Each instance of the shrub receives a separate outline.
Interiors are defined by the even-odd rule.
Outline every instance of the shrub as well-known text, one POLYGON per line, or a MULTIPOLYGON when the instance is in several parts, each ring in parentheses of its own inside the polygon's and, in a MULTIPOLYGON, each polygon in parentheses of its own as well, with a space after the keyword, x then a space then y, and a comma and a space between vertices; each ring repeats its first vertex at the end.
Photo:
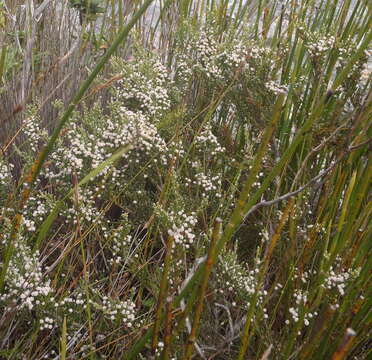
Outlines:
MULTIPOLYGON (((231 12, 221 4, 197 8, 167 4, 161 7, 160 28, 154 29, 155 42, 149 46, 150 33, 137 33, 124 53, 118 51, 84 100, 78 104, 52 144, 42 111, 43 102, 34 97, 16 139, 5 143, 0 160, 0 227, 1 237, 0 356, 7 358, 63 358, 190 359, 194 351, 197 358, 316 359, 366 358, 368 350, 368 295, 370 216, 368 194, 371 175, 369 125, 371 79, 367 77, 371 32, 367 25, 367 5, 320 2, 320 12, 307 1, 297 8, 294 3, 283 5, 279 13, 274 0, 253 10, 254 21, 243 23, 248 7, 233 1, 231 12), (34 182, 29 174, 36 170, 42 149, 50 150, 34 182), (173 15, 175 23, 169 23, 162 17, 173 15)), ((84 12, 87 5, 76 1, 70 5, 84 12)), ((57 101, 53 110, 57 112, 65 105, 57 101)), ((97 35, 94 25, 88 43, 97 35)), ((116 11, 108 6, 97 11, 116 11)))

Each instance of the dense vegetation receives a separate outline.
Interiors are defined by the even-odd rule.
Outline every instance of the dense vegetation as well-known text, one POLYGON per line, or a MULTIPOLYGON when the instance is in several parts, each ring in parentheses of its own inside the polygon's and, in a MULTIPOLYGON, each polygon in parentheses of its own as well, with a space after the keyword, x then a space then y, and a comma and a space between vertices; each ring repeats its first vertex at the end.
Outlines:
POLYGON ((156 3, 102 0, 47 0, 0 1, 0 301, 0 359, 334 359, 366 359, 371 352, 371 214, 370 187, 372 171, 371 156, 372 79, 371 72, 372 8, 368 0, 309 0, 205 1, 171 0, 156 3))

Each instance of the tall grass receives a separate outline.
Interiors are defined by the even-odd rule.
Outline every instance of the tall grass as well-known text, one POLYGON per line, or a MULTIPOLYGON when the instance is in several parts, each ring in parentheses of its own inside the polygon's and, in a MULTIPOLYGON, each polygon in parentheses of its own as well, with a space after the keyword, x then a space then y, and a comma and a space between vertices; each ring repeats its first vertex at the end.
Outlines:
POLYGON ((329 359, 368 359, 370 331, 371 212, 370 189, 372 171, 370 154, 372 105, 371 71, 372 9, 367 1, 311 0, 203 1, 130 2, 96 1, 29 1, 24 2, 0 1, 0 79, 1 127, 0 182, 1 278, 0 357, 7 359, 120 359, 329 359))

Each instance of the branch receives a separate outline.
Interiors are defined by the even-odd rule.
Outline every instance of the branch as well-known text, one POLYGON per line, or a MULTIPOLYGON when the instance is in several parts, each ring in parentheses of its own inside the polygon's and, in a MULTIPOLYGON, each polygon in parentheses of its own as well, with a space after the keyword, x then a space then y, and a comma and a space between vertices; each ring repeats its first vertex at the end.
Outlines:
POLYGON ((301 165, 301 166, 294 179, 293 184, 291 189, 293 189, 299 179, 300 175, 303 171, 308 161, 312 155, 319 151, 330 141, 331 141, 334 136, 340 131, 345 128, 345 125, 351 120, 349 119, 346 121, 333 132, 331 133, 329 137, 325 139, 317 146, 308 153, 301 165))
POLYGON ((362 143, 354 146, 349 146, 347 150, 339 157, 339 159, 326 169, 321 172, 307 183, 296 190, 285 194, 275 199, 268 201, 262 201, 253 206, 247 213, 244 217, 243 223, 247 218, 247 217, 259 208, 265 206, 270 206, 280 202, 298 194, 326 175, 333 170, 336 165, 340 163, 343 158, 349 153, 359 148, 372 142, 372 138, 362 143))

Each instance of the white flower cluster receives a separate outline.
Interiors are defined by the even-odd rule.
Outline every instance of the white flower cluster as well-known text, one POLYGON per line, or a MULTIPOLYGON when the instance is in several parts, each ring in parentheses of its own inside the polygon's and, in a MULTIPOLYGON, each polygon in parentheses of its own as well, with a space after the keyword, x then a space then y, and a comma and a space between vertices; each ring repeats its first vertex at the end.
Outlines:
MULTIPOLYGON (((263 182, 264 174, 265 173, 261 172, 256 175, 256 180, 257 181, 253 182, 252 186, 258 187, 261 186, 262 180, 263 182)), ((250 171, 252 169, 252 165, 250 165, 249 168, 250 171)))
POLYGON ((315 57, 320 57, 331 49, 332 49, 335 43, 335 37, 333 36, 323 36, 315 40, 308 42, 306 46, 310 54, 315 57))
POLYGON ((306 304, 308 297, 308 296, 307 292, 300 289, 296 289, 294 292, 295 303, 298 305, 302 304, 306 304))
POLYGON ((360 77, 360 81, 361 85, 365 85, 366 84, 370 81, 372 80, 372 49, 368 49, 370 50, 365 50, 365 53, 366 61, 361 71, 360 77))
POLYGON ((12 176, 11 172, 14 167, 14 165, 10 163, 8 163, 0 157, 0 189, 3 187, 7 187, 11 182, 12 176))
MULTIPOLYGON (((157 358, 160 357, 165 345, 164 342, 160 341, 159 340, 157 347, 155 351, 155 355, 157 358)), ((177 360, 177 358, 175 357, 171 357, 170 360, 177 360)))
POLYGON ((175 76, 175 80, 179 80, 178 81, 181 86, 181 89, 184 93, 187 89, 187 86, 190 81, 192 78, 193 71, 189 65, 189 60, 190 60, 185 54, 181 53, 182 54, 178 54, 177 64, 175 76))
POLYGON ((221 179, 219 175, 213 176, 209 176, 202 172, 200 172, 195 175, 195 181, 193 181, 194 184, 200 186, 202 190, 202 196, 205 197, 210 196, 208 195, 213 194, 214 197, 219 198, 222 196, 218 191, 218 190, 221 186, 221 179))
POLYGON ((126 234, 125 226, 120 225, 118 228, 113 230, 110 236, 105 232, 105 237, 109 237, 112 244, 111 250, 112 252, 112 257, 109 261, 113 264, 120 264, 126 259, 122 258, 127 256, 131 245, 133 241, 132 235, 126 234))
POLYGON ((270 65, 274 65, 275 61, 273 57, 272 51, 269 47, 265 47, 259 46, 253 44, 250 48, 248 55, 251 58, 258 61, 264 60, 268 60, 267 57, 270 57, 269 61, 270 65))
POLYGON ((218 57, 221 63, 225 64, 228 68, 232 69, 236 69, 237 68, 241 65, 245 65, 246 63, 246 59, 250 52, 246 46, 240 41, 240 42, 235 43, 231 48, 224 50, 218 55, 218 57))
POLYGON ((371 80, 372 76, 372 66, 368 66, 368 64, 366 64, 363 69, 361 73, 361 76, 360 80, 361 84, 365 84, 369 81, 371 80))
POLYGON ((77 207, 73 205, 69 206, 63 213, 67 220, 71 221, 72 223, 77 224, 79 219, 80 223, 84 222, 88 223, 94 222, 97 224, 102 224, 102 218, 100 215, 100 210, 96 207, 95 202, 94 190, 87 188, 80 188, 78 194, 78 202, 77 207))
POLYGON ((74 316, 76 322, 76 316, 82 312, 86 307, 86 302, 80 289, 77 290, 80 291, 75 294, 71 293, 67 296, 58 301, 53 297, 50 298, 50 304, 53 307, 43 312, 45 313, 41 317, 39 321, 40 330, 52 330, 59 322, 59 318, 58 313, 62 319, 67 315, 74 316))
POLYGON ((331 266, 326 277, 324 283, 321 285, 325 288, 329 290, 331 290, 336 289, 340 296, 344 296, 345 294, 345 290, 350 280, 351 280, 359 273, 360 269, 352 270, 354 269, 347 270, 341 269, 337 271, 331 266))
POLYGON ((118 301, 110 298, 106 296, 102 296, 102 304, 100 305, 92 303, 102 310, 105 316, 112 321, 113 321, 119 318, 122 320, 126 327, 131 328, 135 319, 135 306, 134 302, 130 300, 122 301, 118 301))
MULTIPOLYGON (((262 304, 267 293, 267 291, 262 288, 258 290, 258 277, 259 269, 258 264, 255 269, 249 270, 242 266, 238 260, 236 251, 230 251, 220 256, 219 261, 218 270, 216 274, 218 283, 221 287, 219 291, 222 293, 228 291, 234 294, 234 298, 236 295, 240 296, 241 300, 245 302, 243 306, 248 307, 250 304, 250 299, 255 292, 258 291, 258 296, 257 303, 262 304)), ((266 307, 262 310, 266 313, 266 307)))
MULTIPOLYGON (((304 325, 309 327, 310 321, 313 317, 318 315, 317 311, 313 313, 309 312, 304 314, 304 325)), ((294 322, 298 322, 299 320, 299 316, 298 309, 291 307, 290 309, 289 307, 289 312, 291 315, 294 322)), ((288 319, 284 322, 288 325, 290 322, 288 319)))
MULTIPOLYGON (((297 322, 299 321, 299 316, 298 312, 295 308, 291 307, 290 309, 289 307, 289 313, 291 314, 294 321, 297 322)), ((289 320, 286 320, 286 323, 289 324, 289 320)))
POLYGON ((71 314, 81 310, 80 307, 85 308, 86 306, 84 298, 83 300, 83 295, 80 291, 75 295, 71 294, 71 295, 64 298, 60 301, 56 303, 56 307, 63 308, 65 308, 66 312, 71 314))
POLYGON ((209 78, 223 80, 223 73, 217 62, 218 58, 218 45, 211 35, 207 34, 205 31, 201 31, 199 36, 195 43, 188 45, 187 52, 191 54, 194 53, 195 61, 193 68, 196 70, 202 71, 209 78))
POLYGON ((196 147, 201 150, 206 151, 207 149, 207 154, 214 156, 225 152, 225 147, 221 146, 217 138, 213 133, 210 124, 208 124, 205 128, 200 134, 196 136, 195 141, 196 147))
POLYGON ((24 226, 27 231, 32 232, 36 231, 36 225, 35 221, 26 217, 23 217, 23 224, 24 226))
POLYGON ((30 196, 27 206, 23 210, 23 224, 26 230, 33 233, 36 229, 36 224, 42 221, 49 212, 49 208, 46 203, 45 199, 41 196, 30 196))
MULTIPOLYGON (((109 119, 98 119, 96 126, 95 133, 89 134, 78 129, 76 125, 72 125, 71 129, 66 135, 66 144, 61 144, 55 152, 50 156, 53 167, 48 167, 45 171, 45 176, 50 179, 64 179, 68 182, 71 175, 74 171, 79 176, 89 169, 96 167, 109 157, 119 148, 123 146, 132 145, 128 152, 123 154, 123 159, 127 160, 125 165, 119 168, 117 167, 111 170, 110 178, 110 182, 120 184, 119 178, 125 174, 126 170, 129 166, 130 160, 136 163, 140 163, 142 155, 151 155, 155 153, 161 153, 160 159, 162 163, 167 164, 166 147, 165 141, 159 135, 155 126, 151 124, 147 117, 140 112, 134 112, 129 110, 124 107, 120 107, 109 119)), ((106 166, 97 176, 103 175, 107 174, 110 169, 106 166)))
POLYGON ((26 244, 24 239, 20 236, 13 244, 14 248, 13 253, 6 276, 6 290, 0 298, 0 302, 7 302, 11 301, 19 310, 25 309, 32 310, 39 306, 45 306, 49 296, 51 295, 53 291, 50 285, 50 280, 44 278, 41 266, 39 260, 39 252, 32 253, 30 249, 26 244))
MULTIPOLYGON (((308 295, 307 291, 304 291, 300 289, 296 289, 293 296, 295 301, 296 307, 290 307, 289 310, 288 310, 291 316, 293 321, 296 323, 300 320, 300 313, 302 310, 303 314, 303 321, 305 326, 309 326, 310 322, 310 320, 319 314, 315 311, 316 312, 311 312, 305 311, 305 306, 308 300, 308 295)), ((290 324, 290 320, 287 319, 285 322, 287 325, 290 324)))
POLYGON ((143 58, 137 56, 133 61, 125 63, 117 59, 114 62, 123 73, 124 78, 118 81, 118 86, 115 90, 114 97, 116 101, 120 101, 129 109, 134 111, 139 110, 145 115, 153 117, 157 117, 170 108, 171 103, 168 89, 170 81, 166 67, 162 65, 160 61, 154 57, 144 56, 143 58))
MULTIPOLYGON (((56 148, 50 156, 48 161, 42 170, 42 174, 45 178, 58 186, 72 189, 72 176, 76 175, 78 179, 110 157, 119 147, 130 146, 127 152, 123 154, 123 160, 117 162, 118 166, 103 168, 95 177, 101 176, 102 184, 95 184, 94 189, 84 188, 84 190, 79 189, 79 216, 89 222, 98 217, 99 212, 95 203, 99 199, 114 186, 120 186, 127 179, 129 170, 136 166, 143 166, 144 156, 151 157, 158 154, 153 164, 160 163, 165 166, 170 155, 165 142, 158 133, 151 116, 170 108, 170 100, 167 90, 169 83, 167 71, 158 60, 152 58, 132 62, 123 66, 129 68, 128 75, 116 90, 116 99, 110 105, 112 111, 109 115, 105 115, 98 109, 94 108, 83 120, 79 119, 79 124, 73 122, 59 139, 56 148), (132 106, 132 111, 129 100, 141 103, 139 107, 132 106), (109 178, 103 177, 110 172, 109 178)), ((29 140, 31 148, 36 151, 42 141, 43 135, 34 115, 25 123, 24 132, 29 140)), ((32 232, 36 227, 34 218, 26 216, 25 225, 32 232)), ((76 210, 72 205, 65 215, 76 222, 76 210)), ((45 208, 42 203, 36 210, 39 219, 45 212, 45 208)), ((1 175, 6 169, 2 166, 1 175)))
MULTIPOLYGON (((324 282, 321 286, 328 290, 336 290, 339 296, 345 295, 345 289, 349 281, 357 276, 360 270, 361 269, 347 270, 341 269, 337 271, 331 266, 324 280, 324 282)), ((295 306, 290 308, 289 311, 294 322, 298 322, 300 319, 300 313, 302 313, 304 325, 308 326, 312 318, 318 315, 317 311, 312 312, 306 311, 306 305, 308 301, 308 293, 306 290, 296 289, 293 294, 295 306)), ((294 279, 298 279, 307 286, 313 277, 314 278, 317 272, 314 270, 303 271, 300 275, 297 267, 295 270, 294 279)), ((287 319, 285 322, 288 325, 291 321, 287 319)), ((342 259, 336 259, 338 264, 342 259)), ((336 302, 335 307, 336 308, 340 307, 336 302)))
POLYGON ((300 279, 300 281, 304 284, 308 283, 312 277, 316 276, 317 273, 315 269, 311 270, 304 271, 300 274, 299 270, 296 266, 295 271, 295 272, 293 276, 294 279, 300 279))
MULTIPOLYGON (((119 319, 129 328, 132 327, 135 319, 135 304, 130 300, 122 301, 113 299, 107 296, 100 296, 96 290, 92 292, 101 299, 97 302, 89 298, 89 304, 104 315, 106 317, 112 321, 119 319)), ((60 310, 60 312, 63 316, 68 315, 78 316, 80 312, 87 308, 87 302, 84 298, 83 292, 80 290, 74 295, 72 294, 55 303, 55 308, 60 310)), ((50 329, 50 324, 56 320, 51 319, 47 321, 48 326, 50 329)), ((46 322, 44 318, 43 327, 46 322)))
MULTIPOLYGON (((165 141, 159 134, 155 125, 151 124, 148 118, 140 113, 135 113, 130 111, 123 107, 120 115, 125 119, 127 119, 127 123, 122 131, 131 134, 133 142, 135 141, 135 150, 140 151, 147 155, 152 155, 155 153, 160 153, 164 155, 161 157, 161 161, 165 166, 168 158, 163 154, 167 152, 167 147, 165 141)), ((117 143, 121 137, 117 136, 117 143)))
POLYGON ((220 80, 230 79, 235 75, 237 70, 255 73, 255 63, 266 63, 270 68, 274 65, 275 61, 272 56, 268 56, 272 51, 268 48, 258 46, 253 43, 244 43, 241 41, 234 41, 230 43, 219 44, 216 40, 214 35, 207 30, 200 32, 198 37, 193 38, 186 46, 186 50, 182 49, 190 56, 186 58, 184 52, 179 55, 179 63, 177 68, 177 72, 186 79, 190 79, 190 68, 195 71, 200 71, 206 75, 209 79, 220 80))
POLYGON ((43 174, 47 179, 52 180, 57 179, 57 182, 63 181, 67 181, 71 187, 70 175, 75 171, 78 176, 81 173, 84 166, 84 159, 88 158, 93 155, 93 150, 90 146, 89 139, 85 139, 78 130, 76 124, 72 123, 70 128, 63 138, 64 141, 59 142, 54 151, 49 156, 50 161, 48 166, 44 167, 42 171, 43 174))
POLYGON ((187 249, 193 244, 196 236, 194 232, 194 228, 197 223, 196 215, 194 212, 189 215, 187 215, 182 209, 176 213, 172 211, 167 215, 171 223, 173 224, 171 229, 168 230, 168 234, 174 238, 173 247, 180 245, 187 249))
POLYGON ((25 122, 23 128, 23 132, 25 135, 28 143, 30 147, 33 152, 37 152, 42 141, 46 138, 47 134, 46 130, 44 128, 43 131, 40 127, 39 120, 37 116, 31 115, 25 122))
POLYGON ((155 353, 156 357, 160 357, 162 352, 164 348, 164 343, 165 342, 159 341, 157 345, 157 347, 155 351, 155 353))
POLYGON ((40 324, 40 330, 52 330, 54 326, 55 322, 56 321, 52 318, 47 316, 43 318, 42 318, 39 320, 40 324))
POLYGON ((169 152, 173 158, 174 159, 179 158, 177 159, 181 159, 186 155, 186 151, 184 147, 183 143, 181 139, 177 140, 177 139, 173 141, 168 145, 169 147, 169 152))
POLYGON ((278 83, 272 80, 269 81, 265 83, 265 85, 268 90, 272 92, 276 95, 285 94, 287 94, 288 90, 288 87, 285 85, 278 84, 278 83))
MULTIPOLYGON (((349 72, 348 72, 346 81, 340 87, 341 92, 347 92, 348 88, 353 89, 354 85, 357 89, 361 89, 371 80, 372 60, 372 50, 366 50, 359 58, 357 62, 353 64, 349 72)), ((337 71, 342 71, 344 67, 348 62, 351 57, 356 54, 357 48, 355 42, 350 39, 345 40, 347 41, 342 42, 338 48, 338 56, 336 65, 337 71)), ((354 108, 352 105, 350 109, 354 108)))

